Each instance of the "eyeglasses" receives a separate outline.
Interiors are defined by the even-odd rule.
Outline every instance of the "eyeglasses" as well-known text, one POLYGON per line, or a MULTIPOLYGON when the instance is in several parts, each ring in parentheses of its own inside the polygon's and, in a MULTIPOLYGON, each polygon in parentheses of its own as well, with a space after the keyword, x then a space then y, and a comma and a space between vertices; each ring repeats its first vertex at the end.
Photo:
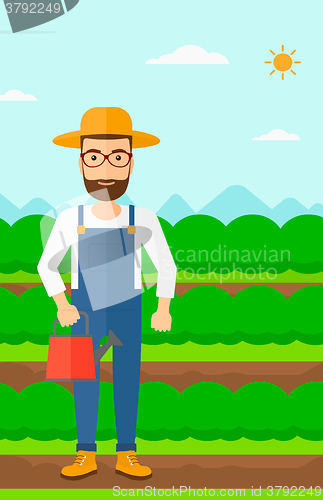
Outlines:
POLYGON ((124 152, 123 151, 111 153, 107 155, 103 154, 103 153, 91 151, 84 152, 80 156, 87 167, 94 168, 101 166, 106 159, 112 165, 116 167, 120 168, 124 167, 128 165, 132 157, 132 153, 124 152))

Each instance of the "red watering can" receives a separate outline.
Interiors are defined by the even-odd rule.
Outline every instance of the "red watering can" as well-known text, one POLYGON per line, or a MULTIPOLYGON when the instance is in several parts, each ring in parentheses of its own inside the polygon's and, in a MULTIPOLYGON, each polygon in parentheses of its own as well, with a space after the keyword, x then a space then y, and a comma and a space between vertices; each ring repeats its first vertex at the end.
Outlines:
POLYGON ((86 321, 86 330, 84 335, 56 335, 57 318, 54 322, 53 327, 53 333, 49 339, 49 346, 46 377, 46 381, 53 381, 57 382, 66 381, 96 381, 95 366, 112 345, 122 346, 122 343, 110 329, 108 342, 93 351, 93 339, 89 332, 89 315, 85 312, 80 310, 79 314, 84 316, 86 321))

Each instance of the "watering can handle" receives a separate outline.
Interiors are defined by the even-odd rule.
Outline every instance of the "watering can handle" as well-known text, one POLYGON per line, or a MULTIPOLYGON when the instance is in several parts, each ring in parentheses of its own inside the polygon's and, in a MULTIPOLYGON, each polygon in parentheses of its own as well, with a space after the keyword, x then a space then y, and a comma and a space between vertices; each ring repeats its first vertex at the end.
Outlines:
MULTIPOLYGON (((84 316, 86 321, 86 335, 89 335, 89 318, 88 314, 84 311, 79 311, 79 314, 84 316)), ((56 319, 53 324, 53 334, 56 335, 56 328, 58 321, 58 319, 56 319)))

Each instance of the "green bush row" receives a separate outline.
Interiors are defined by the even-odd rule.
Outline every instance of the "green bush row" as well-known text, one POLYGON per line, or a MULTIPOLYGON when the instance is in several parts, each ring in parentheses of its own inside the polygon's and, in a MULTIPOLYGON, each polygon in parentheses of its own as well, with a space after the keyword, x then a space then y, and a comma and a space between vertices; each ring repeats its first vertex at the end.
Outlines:
MULTIPOLYGON (((288 395, 276 385, 266 382, 254 382, 243 386, 233 393, 223 385, 213 382, 202 382, 190 386, 181 393, 169 385, 159 382, 142 383, 140 389, 137 428, 137 437, 152 441, 168 439, 177 441, 192 438, 205 441, 220 439, 229 441, 245 438, 259 441, 273 439, 284 441, 299 437, 314 441, 323 439, 323 382, 310 382, 297 387, 288 395)), ((2 403, 2 410, 0 414, 0 439, 21 440, 29 437, 33 439, 46 441, 55 439, 68 440, 76 440, 76 427, 73 395, 61 385, 48 382, 40 382, 28 386, 18 393, 8 385, 0 384, 0 399, 2 403)), ((116 438, 113 396, 113 383, 101 382, 97 435, 97 440, 107 440, 116 438)))
MULTIPOLYGON (((213 217, 205 215, 192 215, 181 220, 173 226, 163 219, 159 218, 161 224, 178 269, 200 274, 211 272, 226 274, 236 269, 244 273, 256 272, 261 266, 262 272, 282 273, 290 269, 302 273, 309 274, 323 271, 323 218, 315 215, 304 215, 293 218, 280 227, 270 219, 257 215, 245 215, 234 220, 226 226, 221 222, 213 217)), ((18 220, 11 226, 0 218, 0 229, 3 243, 0 249, 0 273, 13 273, 20 270, 30 273, 37 273, 37 266, 55 220, 49 216, 31 215, 18 220), (27 243, 22 245, 22 241, 27 243)), ((144 251, 143 260, 143 268, 145 273, 155 272, 153 264, 144 251)), ((65 257, 59 269, 63 272, 70 272, 70 252, 65 257)))
POLYGON ((233 220, 226 226, 218 220, 210 216, 204 215, 193 215, 180 220, 173 227, 168 223, 164 222, 163 227, 168 243, 172 246, 172 251, 178 270, 189 270, 194 273, 213 272, 224 274, 237 270, 254 274, 260 266, 263 271, 282 273, 290 269, 302 273, 315 273, 323 270, 323 218, 315 215, 302 215, 289 220, 281 228, 270 219, 259 215, 245 215, 233 220))
MULTIPOLYGON (((171 303, 172 327, 169 332, 158 332, 151 328, 151 316, 156 311, 158 303, 155 286, 143 292, 142 301, 143 308, 142 323, 142 340, 143 344, 156 345, 166 343, 177 345, 191 342, 202 345, 208 345, 219 343, 230 345, 243 341, 250 344, 259 345, 271 343, 286 345, 297 340, 310 345, 319 345, 323 343, 323 317, 322 313, 323 295, 323 287, 319 285, 308 286, 297 291, 288 299, 277 290, 266 286, 255 286, 244 289, 233 297, 227 292, 217 287, 205 285, 191 289, 180 297, 175 296, 171 303)), ((57 309, 53 299, 48 296, 43 286, 37 286, 24 292, 18 297, 7 289, 0 287, 0 300, 2 307, 0 326, 0 342, 15 345, 28 341, 37 344, 46 345, 52 330, 53 321, 56 319, 57 309)), ((58 333, 70 334, 70 328, 58 328, 58 333)))
MULTIPOLYGON (((3 243, 0 248, 0 273, 11 274, 19 271, 23 271, 28 273, 37 274, 37 267, 45 246, 56 220, 48 216, 38 215, 31 215, 18 220, 11 226, 5 221, 0 218, 0 224, 1 240, 3 243)), ((60 272, 65 273, 70 272, 70 268, 71 254, 69 250, 65 256, 59 268, 60 272)))

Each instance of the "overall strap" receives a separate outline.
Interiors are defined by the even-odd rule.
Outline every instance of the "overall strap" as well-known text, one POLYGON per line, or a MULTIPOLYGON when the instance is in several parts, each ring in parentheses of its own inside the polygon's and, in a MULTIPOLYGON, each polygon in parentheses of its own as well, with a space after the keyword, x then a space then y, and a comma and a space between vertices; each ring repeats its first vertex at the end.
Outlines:
POLYGON ((136 232, 135 220, 134 205, 129 205, 129 221, 128 230, 128 234, 135 234, 136 232))
POLYGON ((125 256, 127 255, 125 243, 124 237, 123 230, 122 228, 119 228, 122 243, 124 255, 125 256))
POLYGON ((84 207, 83 205, 79 205, 78 208, 78 220, 77 233, 80 234, 85 234, 84 217, 84 207))
MULTIPOLYGON (((129 207, 129 217, 128 234, 135 234, 136 230, 136 228, 134 224, 134 207, 135 206, 131 205, 129 207)), ((127 255, 123 232, 122 228, 120 228, 120 233, 123 247, 124 255, 125 256, 127 255)))

